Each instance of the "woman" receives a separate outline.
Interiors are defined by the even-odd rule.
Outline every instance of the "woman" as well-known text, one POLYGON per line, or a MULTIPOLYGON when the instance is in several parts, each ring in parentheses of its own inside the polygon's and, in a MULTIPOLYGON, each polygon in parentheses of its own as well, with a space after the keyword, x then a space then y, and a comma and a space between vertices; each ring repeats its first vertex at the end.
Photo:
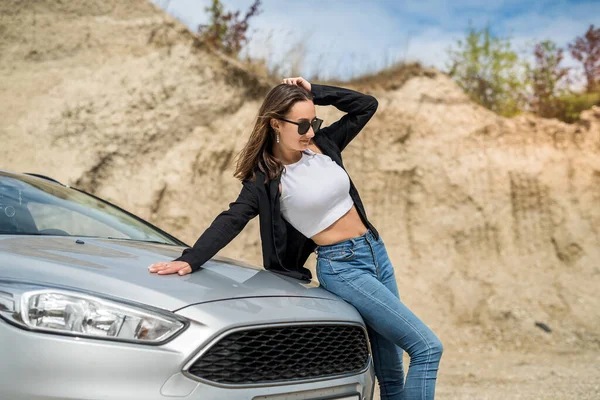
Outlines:
POLYGON ((235 174, 242 182, 242 188, 237 200, 229 204, 229 209, 220 213, 191 248, 185 249, 180 257, 170 262, 158 262, 149 267, 150 273, 183 275, 196 271, 241 231, 249 220, 259 214, 264 269, 306 280, 313 278, 310 271, 303 266, 311 251, 317 254, 316 272, 321 285, 351 304, 360 312, 367 326, 382 399, 433 399, 438 368, 443 348, 435 334, 400 301, 393 267, 388 257, 384 242, 375 228, 368 220, 357 190, 343 166, 341 152, 361 130, 374 114, 379 104, 373 96, 334 86, 312 84, 301 77, 285 79, 267 94, 248 142, 239 155, 235 174), (346 113, 341 119, 320 130, 322 120, 316 117, 315 105, 332 105, 346 113), (403 349, 409 353, 411 360, 405 383, 402 356, 403 349))

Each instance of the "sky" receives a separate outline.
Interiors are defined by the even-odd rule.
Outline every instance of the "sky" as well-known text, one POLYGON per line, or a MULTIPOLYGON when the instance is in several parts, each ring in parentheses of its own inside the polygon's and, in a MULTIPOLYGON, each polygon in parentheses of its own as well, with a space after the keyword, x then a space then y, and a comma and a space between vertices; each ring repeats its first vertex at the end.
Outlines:
MULTIPOLYGON (((577 36, 583 36, 591 24, 600 27, 600 0, 533 0, 529 1, 517 0, 311 0, 261 0, 260 14, 249 19, 249 41, 242 55, 261 58, 288 68, 294 63, 299 65, 300 76, 308 77, 318 72, 321 79, 347 79, 380 69, 397 61, 419 61, 425 66, 431 66, 443 71, 447 70, 448 48, 457 48, 457 40, 465 38, 470 22, 475 29, 483 29, 488 22, 493 35, 511 39, 512 48, 526 59, 532 60, 533 43, 549 39, 565 50, 564 66, 573 66, 580 70, 580 64, 569 55, 567 47, 577 36)), ((150 0, 195 31, 198 25, 208 22, 208 15, 204 9, 212 0, 150 0)), ((254 0, 222 0, 226 11, 240 10, 240 17, 245 14, 254 0)), ((580 87, 583 83, 581 71, 573 70, 572 77, 580 87)))

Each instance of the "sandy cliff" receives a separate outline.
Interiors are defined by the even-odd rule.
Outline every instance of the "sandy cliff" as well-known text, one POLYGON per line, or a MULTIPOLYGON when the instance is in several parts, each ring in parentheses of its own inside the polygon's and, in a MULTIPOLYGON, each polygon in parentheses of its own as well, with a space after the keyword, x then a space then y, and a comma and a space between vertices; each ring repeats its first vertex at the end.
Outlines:
MULTIPOLYGON (((467 345, 489 348, 575 345, 584 348, 600 348, 600 264, 600 108, 585 112, 582 124, 574 125, 527 116, 505 119, 471 102, 446 75, 429 70, 393 87, 356 87, 379 98, 379 109, 373 119, 344 153, 344 162, 363 198, 369 216, 382 235, 395 266, 401 297, 440 337, 447 347, 467 345), (553 330, 548 334, 534 324, 542 321, 553 330)), ((236 196, 240 183, 233 178, 233 157, 246 142, 263 95, 273 84, 198 46, 185 28, 145 1, 83 1, 73 2, 4 0, 0 6, 0 169, 46 174, 109 199, 191 243, 236 196)), ((221 253, 259 264, 261 259, 257 218, 221 253)), ((329 125, 343 114, 332 107, 318 107, 317 113, 329 125)), ((314 272, 314 255, 308 260, 314 272)))

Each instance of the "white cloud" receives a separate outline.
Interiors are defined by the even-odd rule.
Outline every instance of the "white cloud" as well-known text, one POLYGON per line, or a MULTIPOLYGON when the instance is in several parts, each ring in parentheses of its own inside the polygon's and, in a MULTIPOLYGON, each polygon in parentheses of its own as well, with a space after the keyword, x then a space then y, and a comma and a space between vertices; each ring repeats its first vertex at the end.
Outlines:
POLYGON ((448 60, 447 49, 452 46, 456 48, 456 40, 462 37, 463 32, 450 32, 437 28, 432 28, 423 31, 413 37, 409 38, 409 42, 407 58, 408 61, 419 60, 425 66, 432 66, 442 70, 446 70, 446 64, 448 60))
POLYGON ((396 57, 393 53, 398 53, 407 36, 396 18, 375 2, 346 2, 342 8, 338 3, 309 0, 301 3, 291 2, 285 3, 285 7, 269 7, 268 1, 264 7, 265 13, 257 17, 253 24, 257 30, 249 47, 250 54, 259 54, 264 52, 268 46, 279 50, 274 56, 273 62, 283 63, 287 50, 302 43, 307 49, 305 69, 307 74, 318 71, 330 76, 336 75, 346 77, 366 69, 377 69, 385 60, 396 57))

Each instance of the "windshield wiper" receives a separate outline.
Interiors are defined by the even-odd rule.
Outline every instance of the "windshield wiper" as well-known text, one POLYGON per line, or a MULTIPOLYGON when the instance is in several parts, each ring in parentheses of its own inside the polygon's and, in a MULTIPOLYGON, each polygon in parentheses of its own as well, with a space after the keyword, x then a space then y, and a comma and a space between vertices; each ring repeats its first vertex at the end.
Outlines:
POLYGON ((175 244, 158 241, 152 240, 147 240, 137 239, 127 238, 111 237, 107 237, 105 238, 110 239, 123 240, 140 242, 149 243, 162 244, 176 246, 175 244))
POLYGON ((46 233, 33 232, 29 233, 23 232, 14 232, 0 231, 0 235, 23 235, 48 236, 71 237, 77 237, 98 239, 102 239, 123 240, 140 242, 147 243, 161 244, 175 246, 179 246, 176 244, 170 243, 152 240, 146 240, 126 238, 112 237, 93 236, 81 235, 62 235, 46 233))
MULTIPOLYGON (((28 232, 14 232, 4 231, 0 231, 0 234, 13 235, 41 235, 39 236, 50 235, 36 232, 26 233, 28 232)), ((63 236, 65 235, 60 235, 63 236)))

